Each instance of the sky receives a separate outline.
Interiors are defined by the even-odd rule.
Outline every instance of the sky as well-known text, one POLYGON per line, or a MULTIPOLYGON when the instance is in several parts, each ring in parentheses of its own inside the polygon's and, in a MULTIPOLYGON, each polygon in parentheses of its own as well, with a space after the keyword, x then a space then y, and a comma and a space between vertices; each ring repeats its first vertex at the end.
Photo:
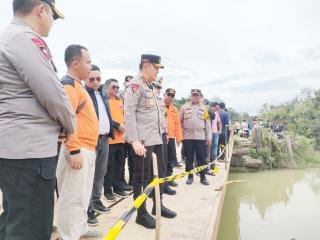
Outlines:
MULTIPOLYGON (((65 19, 56 21, 47 41, 61 76, 66 72, 63 56, 65 48, 71 44, 80 44, 88 47, 93 63, 101 67, 103 79, 116 78, 122 83, 126 74, 136 75, 141 54, 148 53, 160 55, 165 68, 159 72, 164 79, 163 89, 170 87, 177 89, 177 98, 189 96, 191 88, 199 88, 207 99, 219 97, 224 100, 227 106, 241 112, 257 113, 264 103, 276 105, 287 102, 298 94, 303 88, 320 88, 320 27, 320 0, 167 0, 118 0, 114 1, 92 0, 56 0, 56 7, 65 14, 65 19)), ((0 0, 0 30, 4 29, 12 20, 12 0, 0 0)))

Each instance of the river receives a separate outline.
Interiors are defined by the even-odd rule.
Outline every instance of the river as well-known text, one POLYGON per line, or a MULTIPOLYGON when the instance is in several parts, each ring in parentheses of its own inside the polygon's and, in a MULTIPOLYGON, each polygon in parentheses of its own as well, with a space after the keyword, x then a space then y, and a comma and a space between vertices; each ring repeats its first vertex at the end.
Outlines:
POLYGON ((258 172, 240 173, 230 172, 229 176, 229 180, 243 180, 246 182, 228 184, 223 207, 218 236, 218 240, 307 240, 320 239, 320 168, 313 169, 291 170, 281 170, 258 172))

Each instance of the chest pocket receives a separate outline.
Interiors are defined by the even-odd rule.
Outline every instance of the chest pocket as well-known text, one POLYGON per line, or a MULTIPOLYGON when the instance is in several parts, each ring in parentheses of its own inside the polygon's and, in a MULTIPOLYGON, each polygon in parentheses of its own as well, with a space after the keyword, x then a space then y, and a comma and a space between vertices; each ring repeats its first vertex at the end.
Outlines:
POLYGON ((187 120, 192 118, 192 110, 190 109, 185 109, 184 115, 184 119, 187 120))
POLYGON ((202 109, 198 109, 197 112, 197 118, 201 120, 204 120, 204 110, 202 109))
POLYGON ((156 106, 156 101, 154 97, 152 92, 150 90, 146 90, 148 91, 145 91, 145 106, 151 108, 157 107, 156 106))

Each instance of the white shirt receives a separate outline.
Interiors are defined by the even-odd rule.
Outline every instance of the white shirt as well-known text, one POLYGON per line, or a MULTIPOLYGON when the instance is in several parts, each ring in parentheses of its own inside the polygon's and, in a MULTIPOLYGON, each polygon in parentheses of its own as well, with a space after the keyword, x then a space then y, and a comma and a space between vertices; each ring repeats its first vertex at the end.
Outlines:
POLYGON ((98 92, 94 91, 97 100, 99 116, 99 134, 104 135, 104 134, 108 134, 110 131, 110 123, 106 109, 101 96, 98 92))

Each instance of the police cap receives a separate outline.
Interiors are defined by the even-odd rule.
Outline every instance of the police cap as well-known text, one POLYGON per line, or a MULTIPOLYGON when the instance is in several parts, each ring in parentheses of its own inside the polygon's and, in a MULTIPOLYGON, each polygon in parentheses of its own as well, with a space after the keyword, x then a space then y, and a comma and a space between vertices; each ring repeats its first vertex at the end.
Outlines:
POLYGON ((191 95, 194 94, 202 95, 201 90, 197 89, 192 89, 191 91, 191 95))
POLYGON ((169 88, 165 90, 165 94, 170 94, 174 97, 176 92, 173 88, 169 88))
POLYGON ((148 54, 144 54, 142 55, 141 56, 141 60, 140 64, 142 64, 144 62, 149 62, 151 63, 158 68, 164 68, 164 67, 161 63, 161 57, 156 55, 148 54))
POLYGON ((43 2, 47 3, 49 6, 50 4, 50 6, 52 10, 54 15, 53 14, 54 20, 55 20, 59 18, 63 19, 64 17, 64 16, 55 6, 55 0, 40 0, 43 2))

